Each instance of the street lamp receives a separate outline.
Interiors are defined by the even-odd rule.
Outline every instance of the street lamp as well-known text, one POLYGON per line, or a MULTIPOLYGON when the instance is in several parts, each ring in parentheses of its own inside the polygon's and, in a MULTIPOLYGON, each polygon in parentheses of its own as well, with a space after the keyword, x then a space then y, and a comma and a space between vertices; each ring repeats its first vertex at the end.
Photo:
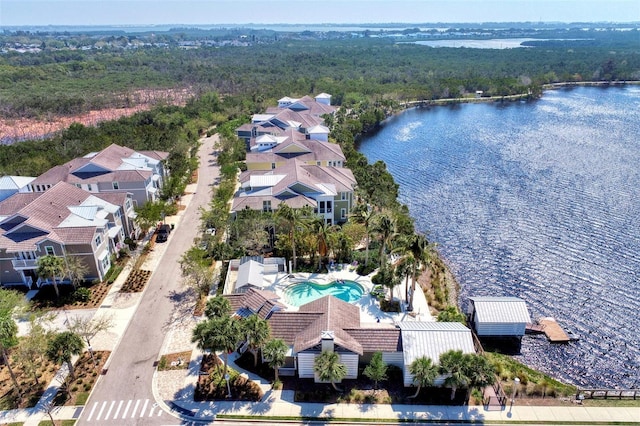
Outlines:
POLYGON ((230 384, 229 379, 230 381, 230 376, 227 372, 224 377, 226 381, 227 385, 227 388, 228 392, 226 397, 229 398, 231 398, 231 393, 230 384))
POLYGON ((512 393, 511 404, 513 405, 520 383, 520 379, 517 377, 515 377, 514 380, 513 390, 512 393))

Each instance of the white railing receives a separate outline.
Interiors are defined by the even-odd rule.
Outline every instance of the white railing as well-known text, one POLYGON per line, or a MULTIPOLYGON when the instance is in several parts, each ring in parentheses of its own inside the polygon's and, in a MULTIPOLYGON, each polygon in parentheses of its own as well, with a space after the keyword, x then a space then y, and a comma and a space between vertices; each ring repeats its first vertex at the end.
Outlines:
POLYGON ((37 260, 35 259, 12 259, 12 264, 15 270, 16 269, 32 269, 37 268, 37 260))

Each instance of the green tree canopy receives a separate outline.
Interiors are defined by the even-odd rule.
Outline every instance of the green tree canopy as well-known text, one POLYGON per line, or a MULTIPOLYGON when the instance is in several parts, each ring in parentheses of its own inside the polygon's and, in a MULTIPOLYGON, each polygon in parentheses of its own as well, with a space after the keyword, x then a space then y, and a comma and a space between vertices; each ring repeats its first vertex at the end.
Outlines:
POLYGON ((340 382, 347 374, 347 369, 345 365, 340 362, 340 358, 338 353, 334 351, 324 351, 314 359, 314 371, 318 376, 319 380, 325 382, 330 382, 333 388, 337 391, 339 391, 336 385, 336 382, 340 382))
POLYGON ((438 374, 438 366, 433 364, 432 360, 425 356, 417 358, 410 364, 409 369, 410 374, 413 376, 413 381, 417 386, 416 393, 410 398, 416 398, 418 395, 422 387, 431 386, 438 374))

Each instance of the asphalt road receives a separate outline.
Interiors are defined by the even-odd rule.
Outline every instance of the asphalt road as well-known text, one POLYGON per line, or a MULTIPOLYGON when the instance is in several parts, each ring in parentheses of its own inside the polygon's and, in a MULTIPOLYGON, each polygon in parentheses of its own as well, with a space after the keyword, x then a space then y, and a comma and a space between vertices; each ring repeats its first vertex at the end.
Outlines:
POLYGON ((213 144, 217 140, 217 136, 205 139, 199 151, 200 164, 197 189, 175 229, 170 235, 166 249, 148 283, 136 312, 109 361, 107 373, 100 378, 77 424, 82 425, 102 424, 107 425, 145 425, 178 424, 180 421, 156 405, 152 390, 152 379, 155 369, 154 364, 158 359, 165 335, 174 313, 184 301, 185 288, 182 283, 179 261, 182 254, 191 247, 200 229, 199 208, 208 204, 211 198, 211 188, 219 173, 214 154, 213 144))

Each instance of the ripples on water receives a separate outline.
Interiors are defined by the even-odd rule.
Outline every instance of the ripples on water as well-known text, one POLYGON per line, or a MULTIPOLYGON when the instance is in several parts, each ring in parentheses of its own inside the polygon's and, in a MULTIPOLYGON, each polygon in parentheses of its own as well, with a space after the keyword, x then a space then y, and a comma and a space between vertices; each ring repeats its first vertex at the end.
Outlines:
POLYGON ((408 111, 389 120, 380 132, 361 143, 359 149, 371 161, 384 160, 400 186, 401 201, 408 205, 418 228, 435 241, 461 285, 461 301, 464 306, 471 295, 517 296, 526 299, 532 318, 552 316, 581 339, 566 345, 550 345, 543 336, 523 338, 521 361, 575 385, 640 388, 640 87, 620 88, 585 88, 546 92, 541 100, 529 103, 466 105, 408 111))

